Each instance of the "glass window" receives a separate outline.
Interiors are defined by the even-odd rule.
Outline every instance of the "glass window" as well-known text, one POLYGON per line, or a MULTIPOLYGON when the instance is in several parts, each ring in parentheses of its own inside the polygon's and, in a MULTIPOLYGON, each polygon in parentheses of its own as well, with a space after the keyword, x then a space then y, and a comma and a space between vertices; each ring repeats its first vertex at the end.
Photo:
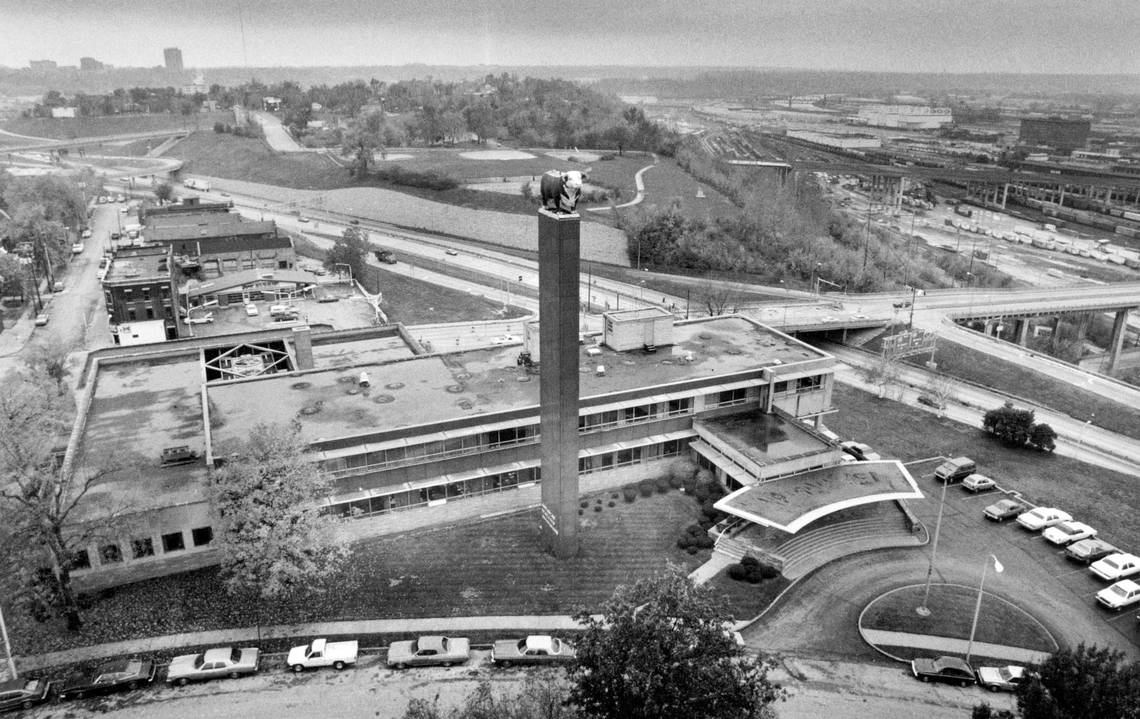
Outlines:
POLYGON ((135 308, 129 308, 128 311, 128 320, 133 321, 137 319, 137 314, 135 308))
POLYGON ((599 468, 602 470, 612 469, 614 464, 614 453, 607 453, 598 457, 599 463, 599 468))
POLYGON ((133 557, 136 559, 155 555, 152 538, 147 538, 140 538, 132 540, 132 545, 133 557))
POLYGON ((594 462, 594 457, 581 457, 579 460, 579 474, 588 474, 593 472, 594 462))
POLYGON ((778 395, 786 394, 788 391, 788 385, 790 384, 786 381, 779 381, 774 384, 774 393, 778 395))
POLYGON ((162 535, 163 552, 171 552, 185 549, 183 534, 180 532, 174 532, 162 535))
POLYGON ((146 310, 146 316, 148 320, 150 320, 154 319, 154 309, 151 307, 147 307, 146 310))
POLYGON ((109 544, 101 546, 99 551, 101 563, 105 564, 118 563, 123 561, 121 548, 116 544, 109 544))
POLYGON ((802 377, 797 380, 797 391, 800 392, 812 391, 820 388, 821 386, 822 376, 812 376, 810 377, 802 377))
POLYGON ((667 411, 669 415, 682 414, 690 412, 692 408, 692 398, 681 398, 668 401, 667 411))
POLYGON ((90 568, 91 565, 90 558, 88 551, 84 549, 80 549, 72 552, 69 568, 73 570, 90 568))
POLYGON ((194 546, 203 546, 209 544, 213 538, 213 531, 211 526, 192 529, 192 539, 194 546))

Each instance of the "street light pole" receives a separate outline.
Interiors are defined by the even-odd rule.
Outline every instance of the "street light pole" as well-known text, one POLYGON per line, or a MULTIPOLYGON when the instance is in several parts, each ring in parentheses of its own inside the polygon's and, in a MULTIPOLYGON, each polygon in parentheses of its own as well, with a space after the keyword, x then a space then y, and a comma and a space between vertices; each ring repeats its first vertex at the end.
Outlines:
MULTIPOLYGON (((970 660, 973 646, 983 593, 984 584, 986 575, 989 565, 989 560, 983 566, 983 570, 979 586, 978 595, 974 612, 971 629, 965 661, 968 664, 970 660)), ((1005 569, 995 555, 991 554, 987 559, 992 559, 995 572, 1002 573, 1005 569)))
POLYGON ((915 611, 919 616, 926 617, 930 615, 930 611, 927 605, 930 591, 933 567, 936 557, 940 532, 940 527, 943 515, 946 493, 949 482, 944 481, 943 484, 936 525, 932 546, 932 550, 926 580, 923 602, 915 611))

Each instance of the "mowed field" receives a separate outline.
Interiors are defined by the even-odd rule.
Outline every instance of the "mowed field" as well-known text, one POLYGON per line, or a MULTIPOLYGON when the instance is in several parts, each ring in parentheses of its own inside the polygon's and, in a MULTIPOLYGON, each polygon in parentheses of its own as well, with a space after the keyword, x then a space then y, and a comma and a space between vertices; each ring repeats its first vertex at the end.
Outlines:
POLYGON ((229 112, 199 113, 190 115, 156 114, 121 115, 101 117, 61 118, 15 118, 0 125, 0 129, 19 134, 42 138, 63 139, 106 136, 155 131, 174 130, 190 131, 211 129, 215 122, 233 123, 233 114, 229 112))

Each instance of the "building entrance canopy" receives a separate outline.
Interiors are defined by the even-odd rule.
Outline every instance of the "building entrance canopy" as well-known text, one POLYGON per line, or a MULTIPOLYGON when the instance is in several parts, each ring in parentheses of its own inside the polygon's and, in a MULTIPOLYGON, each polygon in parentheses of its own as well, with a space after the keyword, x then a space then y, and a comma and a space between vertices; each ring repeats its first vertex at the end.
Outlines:
POLYGON ((866 504, 904 499, 920 499, 924 496, 903 464, 895 459, 890 461, 857 462, 832 466, 744 487, 726 496, 714 505, 717 509, 754 523, 793 533, 820 518, 843 509, 866 504))

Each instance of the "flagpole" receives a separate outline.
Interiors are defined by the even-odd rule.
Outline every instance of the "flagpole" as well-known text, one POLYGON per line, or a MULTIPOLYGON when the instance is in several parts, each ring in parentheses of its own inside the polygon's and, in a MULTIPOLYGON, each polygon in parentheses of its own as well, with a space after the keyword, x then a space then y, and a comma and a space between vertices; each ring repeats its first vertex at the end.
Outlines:
MULTIPOLYGON (((981 577, 977 599, 974 613, 970 635, 965 661, 969 664, 971 656, 980 610, 986 573, 988 569, 989 564, 988 560, 983 566, 983 571, 981 577)), ((1004 568, 995 556, 991 554, 988 559, 992 559, 994 564, 995 572, 999 573, 1003 572, 1004 568)))

